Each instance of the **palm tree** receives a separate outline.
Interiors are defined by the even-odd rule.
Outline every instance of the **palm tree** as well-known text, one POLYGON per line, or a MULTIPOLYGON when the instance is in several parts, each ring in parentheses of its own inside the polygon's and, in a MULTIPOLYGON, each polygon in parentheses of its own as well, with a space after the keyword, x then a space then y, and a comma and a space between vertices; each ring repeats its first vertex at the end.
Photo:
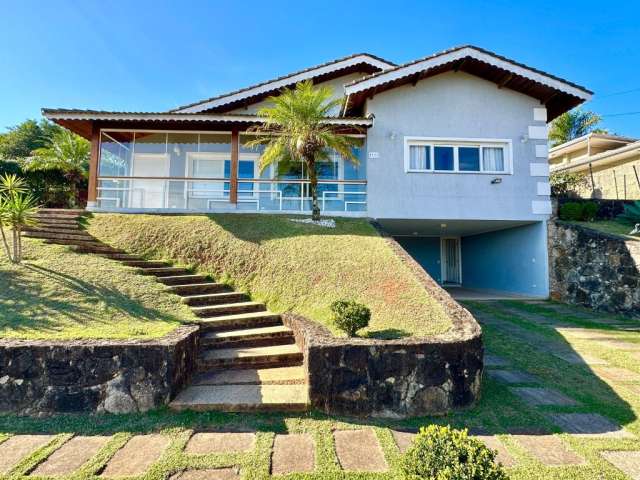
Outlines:
POLYGON ((25 171, 42 171, 55 170, 63 172, 69 186, 69 203, 71 207, 77 206, 79 183, 87 177, 90 152, 90 143, 81 137, 65 129, 55 133, 46 147, 39 148, 33 151, 33 156, 25 163, 25 171))
POLYGON ((596 113, 591 111, 585 111, 578 108, 565 113, 556 118, 552 123, 548 138, 552 143, 553 147, 590 133, 607 133, 606 129, 596 128, 603 118, 596 113))
POLYGON ((312 201, 312 219, 318 221, 320 217, 317 190, 318 181, 316 167, 316 163, 329 158, 332 152, 336 152, 346 160, 356 164, 358 160, 353 151, 357 141, 351 137, 337 134, 326 122, 327 117, 342 105, 342 99, 332 99, 332 88, 325 86, 315 87, 311 81, 300 82, 294 89, 283 89, 280 95, 269 97, 270 106, 259 110, 258 115, 264 119, 264 124, 250 129, 262 135, 247 143, 248 146, 267 145, 260 158, 259 168, 261 173, 270 165, 280 162, 304 162, 308 173, 310 194, 312 201))
POLYGON ((6 175, 0 178, 0 231, 7 256, 14 263, 20 263, 22 259, 22 229, 26 226, 32 226, 36 224, 35 215, 37 211, 36 201, 32 194, 26 194, 27 189, 24 180, 14 175, 6 175), (13 243, 13 254, 11 253, 4 229, 4 225, 10 227, 12 231, 13 243))

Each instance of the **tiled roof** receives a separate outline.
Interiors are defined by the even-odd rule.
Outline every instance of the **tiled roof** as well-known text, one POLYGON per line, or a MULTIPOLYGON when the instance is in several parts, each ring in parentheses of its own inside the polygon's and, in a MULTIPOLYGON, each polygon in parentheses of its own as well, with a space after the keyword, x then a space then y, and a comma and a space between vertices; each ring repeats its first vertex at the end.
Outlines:
MULTIPOLYGON (((345 86, 348 94, 351 91, 359 91, 365 88, 357 88, 364 83, 373 83, 372 80, 379 79, 384 80, 380 77, 391 76, 397 77, 402 75, 393 75, 394 73, 398 74, 403 70, 423 62, 427 62, 441 57, 450 56, 455 53, 464 50, 468 50, 468 53, 477 52, 494 58, 529 71, 557 82, 561 82, 575 89, 580 90, 589 96, 593 94, 593 92, 584 87, 538 69, 533 68, 485 49, 471 45, 464 45, 456 47, 425 57, 372 74, 362 79, 351 82, 345 86)), ((413 71, 406 74, 411 75, 413 71)))
MULTIPOLYGON (((272 90, 283 87, 285 85, 277 86, 273 85, 292 79, 289 84, 302 80, 293 80, 293 77, 303 76, 314 71, 325 69, 325 67, 333 67, 337 70, 344 68, 344 64, 354 60, 362 60, 356 63, 351 62, 348 66, 360 63, 367 63, 377 68, 391 68, 397 65, 374 55, 366 53, 358 53, 324 63, 295 72, 230 92, 186 105, 170 110, 170 112, 180 112, 198 107, 202 110, 210 107, 202 105, 207 105, 215 102, 217 106, 226 104, 237 100, 236 97, 241 95, 248 98, 264 90, 272 90), (222 101, 226 99, 229 101, 222 101)), ((313 75, 308 77, 313 78, 313 75)))

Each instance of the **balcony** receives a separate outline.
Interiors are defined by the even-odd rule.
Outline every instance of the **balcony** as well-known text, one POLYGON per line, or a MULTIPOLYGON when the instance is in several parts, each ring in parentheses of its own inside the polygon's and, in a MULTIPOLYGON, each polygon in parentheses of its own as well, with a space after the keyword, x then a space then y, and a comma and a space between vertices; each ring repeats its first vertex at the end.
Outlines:
MULTIPOLYGON (((310 213, 311 209, 310 184, 307 180, 244 178, 238 182, 237 195, 233 202, 231 183, 228 178, 193 178, 189 177, 175 178, 153 177, 99 177, 98 184, 97 209, 103 211, 154 211, 199 212, 253 211, 262 212, 310 213)), ((322 213, 349 216, 366 216, 367 204, 366 180, 319 180, 318 185, 318 199, 322 213)))

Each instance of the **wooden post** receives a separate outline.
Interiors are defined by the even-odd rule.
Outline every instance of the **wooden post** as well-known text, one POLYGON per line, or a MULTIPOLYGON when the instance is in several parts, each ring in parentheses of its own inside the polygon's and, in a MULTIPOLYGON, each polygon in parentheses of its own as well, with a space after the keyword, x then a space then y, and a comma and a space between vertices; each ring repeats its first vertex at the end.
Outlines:
POLYGON ((94 123, 92 124, 91 139, 91 149, 89 167, 89 179, 88 186, 87 207, 93 207, 97 206, 97 193, 99 158, 100 134, 100 128, 94 123))
POLYGON ((237 204, 238 194, 238 173, 239 151, 239 134, 237 130, 232 131, 231 150, 230 177, 230 202, 233 204, 237 204))

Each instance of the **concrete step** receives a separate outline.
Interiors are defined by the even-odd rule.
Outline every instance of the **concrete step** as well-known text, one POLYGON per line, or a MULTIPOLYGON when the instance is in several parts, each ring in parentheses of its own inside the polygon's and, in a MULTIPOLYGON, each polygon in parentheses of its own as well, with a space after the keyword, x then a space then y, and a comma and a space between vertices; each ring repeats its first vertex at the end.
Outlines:
POLYGON ((99 242, 92 242, 77 240, 69 240, 47 239, 46 238, 45 243, 67 245, 74 251, 77 253, 123 253, 123 252, 108 245, 103 244, 99 242))
POLYGON ((100 256, 110 259, 120 261, 124 263, 128 261, 139 261, 146 262, 142 256, 137 255, 133 254, 121 253, 99 253, 100 256))
POLYGON ((134 260, 126 259, 117 259, 115 260, 120 260, 122 264, 132 267, 145 268, 162 268, 170 266, 166 262, 158 261, 152 261, 140 259, 132 259, 134 260))
POLYGON ((204 306, 247 301, 249 298, 245 293, 231 291, 229 292, 208 293, 183 296, 182 303, 192 306, 204 306))
POLYGON ((200 372, 213 369, 233 369, 237 368, 242 369, 258 367, 279 367, 301 365, 303 360, 303 354, 297 345, 293 344, 284 345, 253 347, 223 348, 215 348, 201 349, 200 353, 197 359, 197 367, 200 372))
POLYGON ((184 275, 189 275, 189 270, 185 268, 179 267, 164 266, 162 267, 140 268, 139 273, 146 275, 150 275, 158 277, 174 277, 184 275))
POLYGON ((192 307, 192 310, 197 316, 202 317, 210 318, 218 316, 265 311, 267 307, 262 303, 258 302, 244 301, 246 302, 229 303, 214 305, 192 307))
POLYGON ((87 212, 83 209, 79 209, 51 208, 40 208, 38 211, 38 215, 57 215, 78 216, 83 214, 87 212))
POLYGON ((54 240, 63 240, 90 241, 94 238, 85 233, 53 233, 42 231, 27 231, 23 233, 25 237, 34 238, 54 240))
POLYGON ((37 220, 37 224, 35 228, 52 229, 56 229, 73 230, 71 231, 79 230, 80 226, 78 222, 73 220, 65 221, 49 221, 37 220))
POLYGON ((39 213, 34 216, 34 218, 39 221, 56 222, 60 221, 63 222, 73 221, 77 221, 80 217, 79 215, 59 214, 55 213, 39 213))
POLYGON ((260 384, 264 385, 269 384, 305 384, 305 374, 303 366, 291 366, 289 367, 263 368, 257 369, 238 369, 204 372, 196 375, 192 381, 192 385, 231 385, 252 384, 256 385, 260 384))
POLYGON ((271 326, 224 331, 218 331, 206 332, 200 335, 199 341, 201 346, 215 346, 220 348, 247 346, 257 346, 282 345, 295 343, 295 338, 292 330, 282 325, 271 326))
POLYGON ((176 285, 188 285, 196 283, 204 283, 209 281, 208 277, 204 275, 192 274, 182 275, 159 277, 158 279, 162 284, 175 286, 176 285))
POLYGON ((172 285, 167 288, 173 293, 180 295, 189 295, 213 293, 228 291, 230 288, 225 284, 213 282, 201 282, 199 283, 172 285))
POLYGON ((179 411, 184 410, 207 411, 242 412, 271 412, 275 411, 290 412, 301 412, 307 410, 309 402, 307 385, 216 385, 190 386, 181 392, 177 396, 169 405, 171 409, 179 411))
POLYGON ((95 239, 90 234, 84 231, 77 228, 51 227, 44 227, 40 225, 32 227, 25 227, 24 232, 39 234, 37 233, 52 234, 71 235, 84 237, 90 240, 95 239))
POLYGON ((236 329, 255 328, 266 326, 280 325, 282 323, 280 315, 266 310, 261 312, 257 312, 237 314, 220 316, 208 319, 206 318, 201 319, 197 322, 202 332, 216 331, 236 329))

